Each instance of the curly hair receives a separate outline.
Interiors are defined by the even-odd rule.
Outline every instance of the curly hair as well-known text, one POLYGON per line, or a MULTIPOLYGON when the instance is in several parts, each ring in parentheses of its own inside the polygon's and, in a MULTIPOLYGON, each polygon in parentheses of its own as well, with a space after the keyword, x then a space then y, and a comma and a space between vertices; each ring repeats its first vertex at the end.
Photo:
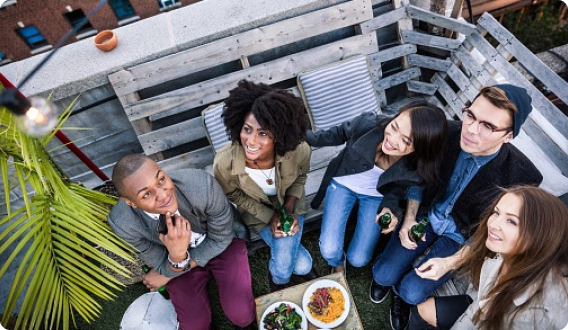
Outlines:
POLYGON ((241 144, 240 134, 246 118, 249 114, 253 114, 261 127, 274 135, 276 153, 281 156, 290 151, 295 150, 298 145, 305 140, 306 131, 309 127, 309 120, 302 100, 286 90, 276 89, 265 84, 241 80, 235 88, 229 91, 229 96, 225 101, 222 117, 229 138, 232 142, 241 144))

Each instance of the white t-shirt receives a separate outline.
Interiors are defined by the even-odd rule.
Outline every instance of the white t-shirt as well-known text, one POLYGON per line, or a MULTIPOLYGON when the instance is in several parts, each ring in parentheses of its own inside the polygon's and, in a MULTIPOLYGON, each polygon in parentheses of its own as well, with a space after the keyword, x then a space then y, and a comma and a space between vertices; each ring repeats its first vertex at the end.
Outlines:
MULTIPOLYGON (((191 231, 191 234, 190 247, 194 248, 200 244, 205 238, 207 234, 202 234, 191 231)), ((155 214, 144 211, 147 215, 148 215, 153 219, 159 222, 159 218, 160 214, 155 214)), ((176 214, 180 216, 181 216, 178 209, 175 213, 176 214)))
POLYGON ((376 196, 378 197, 383 196, 376 189, 377 184, 380 177, 384 172, 384 170, 375 165, 372 169, 362 172, 354 174, 343 176, 333 178, 336 182, 348 188, 356 193, 371 196, 376 196))

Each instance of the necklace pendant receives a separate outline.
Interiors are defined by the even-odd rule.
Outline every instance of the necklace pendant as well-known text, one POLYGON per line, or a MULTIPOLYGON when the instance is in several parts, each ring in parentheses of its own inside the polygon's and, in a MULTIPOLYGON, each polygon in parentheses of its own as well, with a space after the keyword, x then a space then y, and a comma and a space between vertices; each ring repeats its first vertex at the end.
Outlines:
POLYGON ((270 178, 268 178, 267 177, 266 182, 268 185, 272 185, 274 184, 274 180, 270 178))

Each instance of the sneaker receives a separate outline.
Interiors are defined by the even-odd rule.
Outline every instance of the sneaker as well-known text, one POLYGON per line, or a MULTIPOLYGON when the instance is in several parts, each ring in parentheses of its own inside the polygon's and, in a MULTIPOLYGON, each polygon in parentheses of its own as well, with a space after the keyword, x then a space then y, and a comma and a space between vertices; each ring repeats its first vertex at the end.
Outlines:
POLYGON ((382 286, 378 284, 373 280, 371 282, 369 296, 370 296, 370 300, 374 303, 381 303, 385 300, 388 295, 390 291, 391 287, 382 286))
POLYGON ((390 320, 391 326, 393 330, 407 330, 409 323, 410 309, 410 305, 405 302, 402 298, 395 293, 393 293, 392 302, 390 312, 390 320))

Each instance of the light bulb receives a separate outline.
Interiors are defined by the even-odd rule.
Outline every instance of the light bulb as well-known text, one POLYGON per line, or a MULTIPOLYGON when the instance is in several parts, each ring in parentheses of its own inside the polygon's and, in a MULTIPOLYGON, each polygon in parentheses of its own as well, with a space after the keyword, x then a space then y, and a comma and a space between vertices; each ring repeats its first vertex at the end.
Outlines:
POLYGON ((51 132, 57 123, 57 118, 55 112, 55 106, 50 102, 43 98, 37 97, 30 97, 29 101, 31 105, 26 111, 24 115, 16 116, 16 122, 21 130, 27 134, 38 137, 51 133, 51 132))

